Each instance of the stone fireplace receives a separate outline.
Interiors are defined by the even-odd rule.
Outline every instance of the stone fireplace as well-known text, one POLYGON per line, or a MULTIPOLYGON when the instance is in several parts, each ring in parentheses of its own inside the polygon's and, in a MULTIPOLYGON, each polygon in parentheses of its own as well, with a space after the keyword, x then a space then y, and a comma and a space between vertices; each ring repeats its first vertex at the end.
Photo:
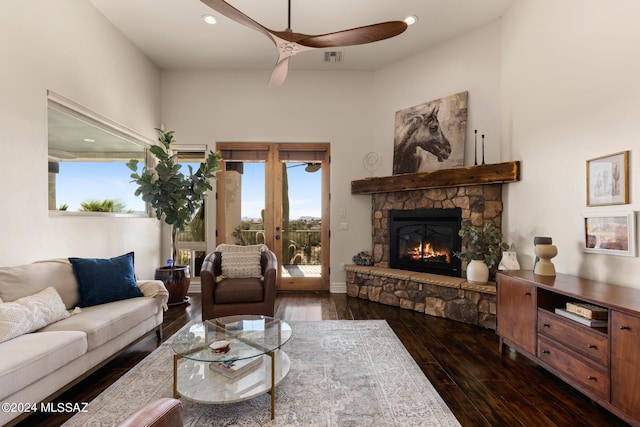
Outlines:
POLYGON ((459 209, 462 224, 469 223, 475 226, 482 226, 487 220, 495 223, 497 227, 501 227, 502 219, 502 184, 492 184, 484 185, 465 186, 450 188, 426 189, 390 192, 375 194, 372 198, 372 212, 373 220, 372 235, 374 262, 376 266, 385 267, 390 267, 390 219, 393 212, 419 210, 440 210, 459 209))
MULTIPOLYGON (((374 266, 346 266, 347 276, 347 291, 349 295, 411 310, 495 329, 496 299, 495 284, 475 285, 466 282, 459 272, 450 275, 430 272, 420 269, 409 269, 397 263, 397 250, 392 248, 391 242, 398 237, 391 220, 393 216, 403 217, 405 212, 458 212, 460 223, 481 226, 487 221, 493 221, 500 228, 502 224, 502 184, 519 181, 519 161, 497 164, 465 167, 455 169, 368 179, 352 182, 352 194, 372 194, 372 245, 374 261, 374 266)), ((463 263, 460 269, 463 277, 467 266, 463 263)), ((424 259, 424 252, 421 248, 419 259, 424 259)))

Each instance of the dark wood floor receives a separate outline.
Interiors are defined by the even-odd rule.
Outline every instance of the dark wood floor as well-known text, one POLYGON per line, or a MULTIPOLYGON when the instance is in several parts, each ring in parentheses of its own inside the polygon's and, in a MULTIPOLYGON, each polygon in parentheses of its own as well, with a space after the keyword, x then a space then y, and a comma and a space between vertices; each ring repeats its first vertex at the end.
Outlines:
MULTIPOLYGON (((524 357, 509 351, 501 358, 498 353, 498 339, 493 331, 355 298, 350 298, 343 294, 311 293, 299 294, 286 293, 277 295, 276 316, 286 320, 385 319, 390 325, 463 426, 627 426, 623 422, 524 357)), ((148 337, 59 397, 56 402, 87 402, 95 397, 157 347, 159 343, 152 337, 148 337)), ((191 304, 172 307, 165 314, 163 329, 165 340, 189 321, 200 319, 200 295, 192 295, 191 304)), ((20 426, 58 426, 71 416, 62 414, 48 415, 34 414, 22 422, 20 426)))

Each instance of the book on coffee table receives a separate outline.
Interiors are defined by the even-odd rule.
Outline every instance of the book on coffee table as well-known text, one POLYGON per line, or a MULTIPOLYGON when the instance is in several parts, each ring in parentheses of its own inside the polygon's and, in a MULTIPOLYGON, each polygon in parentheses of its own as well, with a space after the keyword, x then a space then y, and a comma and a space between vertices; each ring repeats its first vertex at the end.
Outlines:
POLYGON ((226 362, 211 362, 208 367, 213 371, 224 375, 229 378, 234 378, 258 367, 262 365, 263 356, 226 362))

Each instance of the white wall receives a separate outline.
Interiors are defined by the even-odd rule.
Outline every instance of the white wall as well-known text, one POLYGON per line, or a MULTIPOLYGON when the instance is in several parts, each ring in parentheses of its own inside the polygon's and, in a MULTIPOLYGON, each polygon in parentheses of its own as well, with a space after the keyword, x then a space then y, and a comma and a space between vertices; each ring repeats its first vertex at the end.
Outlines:
MULTIPOLYGON (((485 134, 485 159, 488 164, 511 159, 501 159, 500 108, 500 21, 495 21, 483 27, 402 61, 375 73, 375 91, 374 150, 382 155, 384 159, 383 167, 375 174, 381 176, 391 175, 393 162, 394 120, 396 111, 463 91, 468 91, 467 133, 465 155, 465 165, 474 165, 474 129, 478 129, 478 143, 481 135, 485 134)), ((478 162, 481 163, 481 150, 478 146, 478 162)))
POLYGON ((542 0, 530 1, 516 0, 503 18, 501 87, 503 157, 522 160, 522 179, 520 183, 507 185, 506 220, 516 230, 508 236, 516 243, 522 268, 531 268, 533 257, 532 241, 535 235, 551 236, 560 253, 553 259, 557 271, 632 287, 640 288, 638 274, 640 259, 583 253, 583 214, 613 211, 638 211, 640 191, 637 185, 640 174, 639 126, 640 108, 640 57, 637 53, 640 36, 640 3, 634 0, 617 0, 613 2, 594 0, 542 0), (616 207, 586 207, 586 161, 589 159, 630 149, 630 204, 616 207))
POLYGON ((0 107, 0 144, 4 161, 0 173, 0 222, 2 226, 1 265, 15 265, 53 257, 84 256, 109 257, 133 250, 136 254, 136 269, 139 276, 150 277, 159 262, 159 225, 156 219, 49 217, 47 201, 47 90, 51 90, 111 119, 155 139, 153 128, 159 124, 159 71, 85 0, 50 1, 46 0, 3 0, 0 4, 0 107))
POLYGON ((327 142, 331 144, 331 271, 330 283, 333 289, 345 287, 345 273, 339 269, 339 263, 350 263, 353 254, 371 248, 371 236, 360 231, 370 220, 371 201, 351 196, 350 181, 363 177, 362 156, 370 150, 374 134, 371 124, 373 120, 372 72, 311 72, 291 71, 284 86, 273 89, 267 87, 270 70, 251 72, 230 73, 220 72, 165 72, 162 76, 162 117, 167 129, 176 130, 176 140, 183 144, 208 144, 212 149, 217 142, 327 142), (339 222, 348 222, 349 231, 339 230, 339 222), (347 212, 347 218, 340 218, 339 213, 342 208, 347 212))

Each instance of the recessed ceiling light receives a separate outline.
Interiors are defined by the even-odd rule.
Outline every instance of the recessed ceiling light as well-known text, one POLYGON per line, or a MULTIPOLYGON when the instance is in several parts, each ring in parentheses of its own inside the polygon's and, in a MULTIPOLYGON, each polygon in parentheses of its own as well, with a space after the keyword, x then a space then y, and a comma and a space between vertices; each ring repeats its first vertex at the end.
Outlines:
POLYGON ((418 18, 417 16, 411 15, 413 16, 409 16, 404 19, 404 22, 408 24, 406 25, 411 25, 417 22, 418 18))
POLYGON ((202 19, 208 24, 210 24, 212 25, 216 23, 217 22, 214 16, 206 14, 207 15, 202 15, 202 19))
POLYGON ((88 138, 84 138, 83 141, 91 143, 95 142, 95 139, 88 138))

